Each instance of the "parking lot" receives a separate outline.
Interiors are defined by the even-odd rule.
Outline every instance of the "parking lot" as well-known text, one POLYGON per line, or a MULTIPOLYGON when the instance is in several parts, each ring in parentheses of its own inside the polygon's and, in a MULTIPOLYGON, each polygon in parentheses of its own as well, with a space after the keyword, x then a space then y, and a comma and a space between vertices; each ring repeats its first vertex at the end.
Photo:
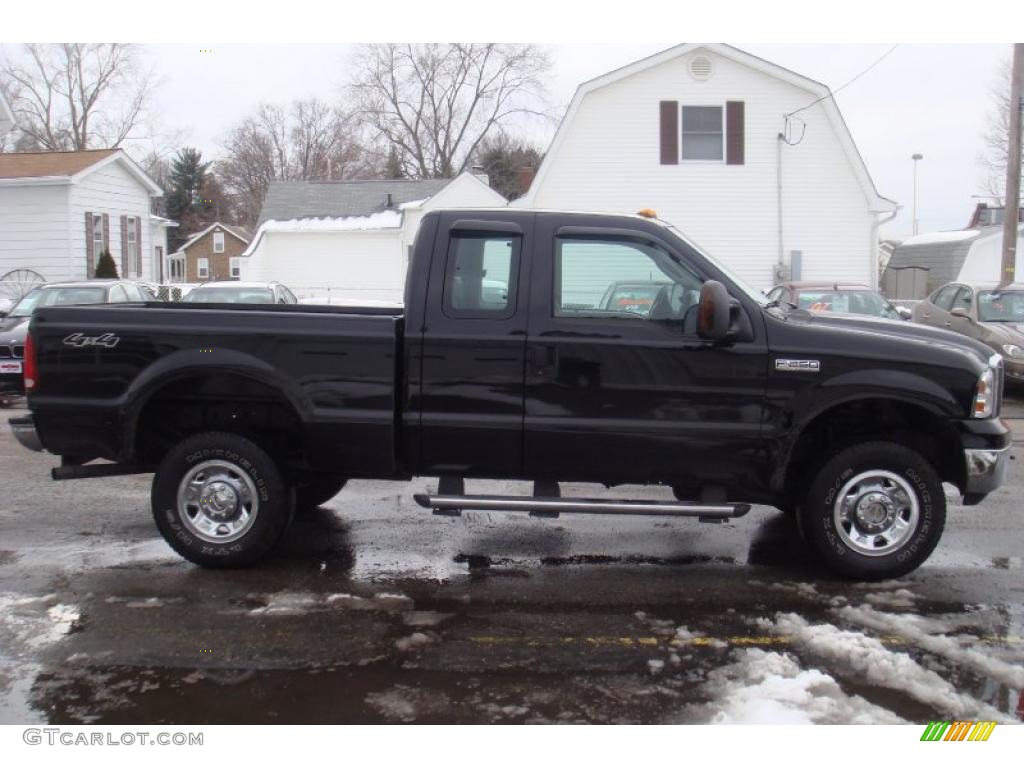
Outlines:
MULTIPOLYGON (((316 513, 297 516, 279 555, 259 569, 209 572, 182 561, 159 538, 149 513, 149 476, 57 483, 48 480, 55 458, 20 449, 5 422, 24 411, 4 410, 0 435, 3 493, 0 497, 0 723, 226 723, 761 722, 882 723, 957 718, 1016 722, 1024 717, 1024 540, 1020 504, 1024 475, 1013 465, 1008 483, 979 507, 951 506, 944 539, 924 568, 897 582, 858 584, 836 580, 812 562, 787 516, 762 506, 736 522, 716 526, 687 520, 568 517, 551 520, 470 512, 459 518, 435 517, 416 506, 411 494, 430 483, 354 482, 316 513)), ((614 490, 614 494, 669 498, 666 488, 614 490)), ((1006 415, 1024 417, 1024 405, 1010 403, 1006 415)))

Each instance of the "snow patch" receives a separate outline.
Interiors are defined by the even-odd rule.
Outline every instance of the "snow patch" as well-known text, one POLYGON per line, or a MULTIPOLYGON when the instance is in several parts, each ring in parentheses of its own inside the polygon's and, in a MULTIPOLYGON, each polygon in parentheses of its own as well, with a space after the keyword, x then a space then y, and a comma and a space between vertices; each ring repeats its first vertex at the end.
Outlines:
MULTIPOLYGON (((844 620, 876 631, 897 634, 911 641, 917 646, 929 652, 1014 688, 1024 688, 1024 667, 1014 665, 972 649, 962 647, 960 640, 948 636, 931 634, 925 628, 927 624, 920 622, 920 617, 910 614, 888 614, 879 612, 868 606, 848 607, 838 610, 838 615, 844 620)), ((965 642, 977 642, 975 637, 966 637, 965 642)))
POLYGON ((897 590, 882 592, 871 592, 864 595, 864 599, 873 605, 878 606, 897 608, 910 608, 914 607, 916 595, 908 589, 895 589, 897 590))
POLYGON ((843 630, 831 624, 812 625, 797 614, 779 614, 775 617, 774 630, 777 634, 789 636, 798 644, 830 663, 848 668, 873 685, 899 691, 950 716, 1004 721, 1005 715, 967 695, 958 693, 951 684, 934 672, 923 667, 905 652, 896 652, 885 647, 882 642, 861 632, 843 630))
POLYGON ((756 649, 742 649, 735 652, 735 662, 710 672, 705 688, 715 695, 711 722, 728 724, 901 724, 905 722, 895 714, 871 703, 859 696, 846 694, 832 677, 817 669, 803 669, 790 655, 756 649))

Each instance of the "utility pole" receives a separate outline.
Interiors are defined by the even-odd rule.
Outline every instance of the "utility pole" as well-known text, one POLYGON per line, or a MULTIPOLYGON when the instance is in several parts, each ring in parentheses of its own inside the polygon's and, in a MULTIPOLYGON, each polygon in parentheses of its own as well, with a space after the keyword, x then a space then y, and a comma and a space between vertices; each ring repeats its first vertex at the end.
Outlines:
POLYGON ((1008 156, 1004 211, 1001 284, 1009 284, 1015 281, 1016 248, 1018 236, 1021 176, 1022 110, 1024 103, 1024 44, 1015 42, 1013 53, 1008 144, 1008 156))

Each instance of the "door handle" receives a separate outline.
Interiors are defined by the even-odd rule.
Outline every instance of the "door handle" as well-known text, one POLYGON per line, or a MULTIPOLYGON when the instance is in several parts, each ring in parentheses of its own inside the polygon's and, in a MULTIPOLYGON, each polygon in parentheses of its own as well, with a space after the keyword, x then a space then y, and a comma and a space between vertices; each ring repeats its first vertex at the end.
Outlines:
POLYGON ((947 321, 943 324, 947 327, 952 327, 952 323, 951 321, 947 321))
POLYGON ((557 361, 556 346, 543 344, 533 347, 531 354, 531 361, 532 365, 537 372, 541 373, 547 368, 555 366, 557 361))

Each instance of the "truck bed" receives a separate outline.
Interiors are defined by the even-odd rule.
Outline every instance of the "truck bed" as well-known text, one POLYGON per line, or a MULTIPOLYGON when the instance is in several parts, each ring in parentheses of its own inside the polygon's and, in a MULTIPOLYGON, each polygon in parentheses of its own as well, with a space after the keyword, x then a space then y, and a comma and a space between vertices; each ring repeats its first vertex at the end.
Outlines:
MULTIPOLYGON (((52 452, 81 459, 104 458, 119 461, 142 461, 139 444, 146 439, 146 411, 162 398, 170 408, 177 399, 197 405, 231 392, 243 416, 247 406, 252 419, 268 420, 294 419, 312 450, 312 460, 320 471, 345 466, 350 477, 365 472, 380 476, 382 468, 396 469, 396 425, 398 402, 394 385, 400 376, 402 312, 395 309, 284 305, 153 304, 139 304, 46 308, 38 311, 30 325, 38 363, 37 387, 29 403, 40 414, 37 426, 44 445, 52 452), (265 394, 286 400, 278 413, 255 413, 265 394), (77 444, 78 435, 88 436, 88 448, 77 444)), ((239 413, 222 416, 237 421, 239 413)))

